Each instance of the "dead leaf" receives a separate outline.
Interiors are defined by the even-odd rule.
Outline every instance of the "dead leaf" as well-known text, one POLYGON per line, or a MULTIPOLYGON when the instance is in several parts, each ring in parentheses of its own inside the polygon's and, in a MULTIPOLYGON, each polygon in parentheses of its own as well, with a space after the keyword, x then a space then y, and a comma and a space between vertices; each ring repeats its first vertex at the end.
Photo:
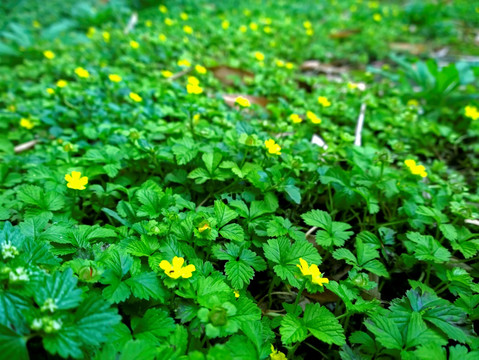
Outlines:
POLYGON ((321 293, 319 293, 311 294, 305 291, 303 294, 306 298, 312 299, 322 304, 335 302, 339 300, 339 298, 336 294, 331 291, 327 289, 325 289, 325 291, 321 293))
POLYGON ((350 68, 346 66, 337 66, 330 64, 324 64, 317 60, 307 60, 300 66, 300 70, 304 73, 308 73, 312 75, 324 74, 329 80, 334 81, 342 81, 342 77, 341 77, 344 73, 349 72, 350 68))
POLYGON ((235 101, 237 97, 243 97, 249 100, 250 103, 259 105, 265 108, 269 101, 265 97, 261 97, 249 95, 241 94, 223 94, 222 96, 227 105, 231 107, 235 107, 235 101))
POLYGON ((224 84, 230 86, 235 84, 235 78, 239 78, 243 84, 247 79, 253 80, 255 75, 251 72, 241 69, 232 67, 225 65, 221 65, 209 68, 209 69, 218 80, 224 84))
POLYGON ((343 39, 351 37, 353 35, 357 34, 361 32, 361 29, 345 29, 336 31, 330 33, 329 37, 332 39, 343 39))
POLYGON ((398 42, 396 43, 391 43, 389 44, 389 48, 394 51, 405 52, 407 52, 414 55, 418 55, 426 51, 426 46, 423 44, 403 43, 398 42))

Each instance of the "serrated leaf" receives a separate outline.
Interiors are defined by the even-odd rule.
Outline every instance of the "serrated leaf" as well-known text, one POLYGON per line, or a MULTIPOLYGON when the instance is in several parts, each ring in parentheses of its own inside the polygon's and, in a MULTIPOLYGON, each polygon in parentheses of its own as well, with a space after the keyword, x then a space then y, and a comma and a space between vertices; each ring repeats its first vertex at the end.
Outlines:
POLYGON ((307 334, 307 329, 299 318, 291 314, 286 314, 283 318, 281 322, 280 331, 282 343, 286 345, 302 341, 306 338, 307 334))
POLYGON ((352 227, 345 223, 332 221, 331 216, 327 212, 320 210, 311 210, 311 211, 302 215, 301 216, 307 225, 319 227, 325 231, 317 231, 316 236, 316 241, 318 245, 328 247, 334 244, 336 246, 344 246, 345 241, 349 239, 353 232, 348 230, 352 227))
POLYGON ((307 241, 295 241, 292 245, 290 240, 284 237, 271 239, 265 244, 263 246, 265 257, 274 263, 279 264, 274 266, 275 273, 282 279, 285 280, 287 279, 292 286, 298 287, 301 285, 294 275, 298 272, 299 259, 302 258, 310 264, 315 264, 319 265, 321 262, 321 258, 312 244, 307 241))
POLYGON ((235 211, 232 210, 220 200, 216 200, 214 203, 214 210, 218 228, 222 227, 239 216, 238 215, 235 211))
POLYGON ((150 300, 150 297, 158 300, 163 299, 166 295, 165 291, 161 285, 159 280, 157 276, 154 272, 145 272, 143 271, 135 275, 125 281, 130 288, 134 296, 140 299, 150 300))
POLYGON ((26 339, 23 335, 18 334, 2 324, 0 324, 0 351, 1 355, 4 359, 27 360, 29 359, 29 357, 26 345, 26 339))
POLYGON ((307 304, 304 311, 303 320, 304 326, 318 339, 329 344, 334 344, 341 346, 345 344, 345 337, 343 329, 334 315, 326 308, 317 303, 315 304, 307 304))
POLYGON ((42 307, 45 303, 47 299, 53 299, 55 306, 61 310, 70 309, 76 307, 82 299, 82 290, 77 288, 76 289, 77 278, 73 276, 73 272, 70 268, 62 272, 56 272, 49 276, 45 276, 43 282, 42 286, 37 289, 34 294, 35 301, 39 307, 42 307))
POLYGON ((175 329, 175 323, 173 319, 169 317, 167 312, 161 309, 153 308, 147 310, 145 314, 141 317, 133 317, 131 321, 131 327, 132 327, 134 336, 139 339, 154 341, 160 338, 169 336, 175 329))
POLYGON ((240 242, 244 241, 244 231, 242 227, 238 224, 228 224, 223 227, 219 232, 220 235, 225 238, 231 240, 240 242))

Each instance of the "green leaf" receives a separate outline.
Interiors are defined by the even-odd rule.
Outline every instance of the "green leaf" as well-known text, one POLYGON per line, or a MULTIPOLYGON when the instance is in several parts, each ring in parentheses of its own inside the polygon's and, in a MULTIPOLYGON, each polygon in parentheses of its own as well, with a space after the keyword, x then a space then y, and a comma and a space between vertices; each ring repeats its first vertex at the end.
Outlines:
POLYGON ((119 360, 129 360, 133 359, 138 360, 151 360, 155 359, 156 353, 156 348, 155 343, 145 340, 129 340, 125 345, 122 350, 120 355, 119 360))
POLYGON ((184 165, 191 161, 191 160, 195 158, 198 152, 198 149, 193 139, 189 137, 184 137, 176 141, 175 145, 172 146, 172 151, 176 157, 178 165, 184 165))
POLYGON ((336 318, 327 308, 317 303, 315 304, 308 304, 306 305, 303 317, 304 326, 318 339, 329 344, 334 344, 341 346, 345 344, 345 338, 344 331, 338 320, 336 318))
POLYGON ((21 312, 28 311, 30 303, 20 295, 16 294, 0 289, 0 323, 10 328, 14 328, 18 331, 23 333, 27 331, 27 325, 25 321, 25 317, 21 312))
POLYGON ((339 260, 345 260, 347 264, 353 265, 357 265, 357 260, 354 254, 349 250, 344 248, 340 248, 340 249, 335 250, 333 254, 334 259, 339 260))
POLYGON ((152 308, 147 310, 143 317, 133 317, 131 321, 131 327, 132 327, 134 336, 138 339, 154 341, 159 338, 167 337, 174 331, 176 326, 174 320, 168 316, 167 312, 161 309, 156 308, 152 308))
POLYGON ((222 227, 239 216, 238 215, 235 211, 232 210, 220 200, 216 200, 214 203, 214 210, 218 228, 222 227))
POLYGON ((421 260, 436 263, 441 263, 445 262, 449 260, 451 255, 449 251, 445 248, 435 239, 431 236, 427 235, 422 235, 416 232, 408 232, 406 235, 413 245, 414 256, 419 260, 421 260))
POLYGON ((296 204, 300 204, 301 202, 301 196, 300 189, 294 185, 290 184, 289 184, 284 187, 285 192, 289 195, 289 196, 296 204))
POLYGON ((365 322, 365 326, 376 336, 376 340, 388 349, 394 349, 401 350, 403 347, 403 339, 398 327, 393 320, 383 316, 374 316, 370 318, 372 319, 365 322))
POLYGON ((56 308, 61 310, 74 308, 82 301, 82 290, 77 288, 76 289, 77 282, 77 278, 73 276, 73 272, 70 268, 62 272, 56 272, 49 276, 45 276, 43 282, 42 286, 37 289, 34 294, 35 301, 39 307, 42 307, 48 299, 52 299, 56 308))
POLYGON ((225 265, 225 273, 235 289, 242 289, 245 284, 248 284, 255 274, 253 268, 258 271, 264 270, 266 267, 264 260, 251 250, 245 249, 233 243, 225 244, 225 249, 219 246, 213 249, 213 254, 219 259, 228 261, 225 265))
POLYGON ((0 324, 0 352, 4 359, 27 360, 29 359, 29 357, 26 345, 26 338, 18 334, 2 324, 0 324))
POLYGON ((284 237, 279 237, 281 238, 270 239, 263 247, 266 258, 275 263, 274 269, 276 273, 281 279, 285 280, 287 279, 292 286, 299 287, 300 283, 295 276, 298 272, 299 259, 302 258, 310 264, 315 264, 319 265, 321 262, 321 258, 312 244, 307 241, 295 241, 292 245, 290 240, 284 237))
POLYGON ((109 334, 113 331, 115 326, 120 323, 121 319, 116 308, 111 308, 109 304, 96 295, 91 294, 84 299, 76 311, 74 323, 77 335, 83 344, 97 346, 106 341, 109 334))
POLYGON ((283 344, 287 345, 305 340, 307 333, 307 329, 302 323, 301 319, 291 314, 286 314, 283 318, 281 322, 280 330, 281 338, 283 344))
POLYGON ((310 212, 306 213, 301 216, 307 225, 319 227, 325 231, 318 231, 316 235, 316 241, 318 245, 328 247, 334 244, 336 246, 344 246, 345 241, 349 239, 353 232, 348 230, 352 227, 345 223, 332 221, 331 216, 327 212, 320 210, 311 210, 310 212))
POLYGON ((149 300, 151 296, 151 298, 159 300, 164 299, 166 295, 165 291, 161 285, 159 280, 157 276, 154 272, 145 272, 143 271, 135 275, 125 281, 130 288, 134 296, 141 299, 149 300))
POLYGON ((219 232, 221 236, 227 239, 240 242, 244 241, 244 231, 242 227, 238 224, 228 224, 223 227, 219 232))

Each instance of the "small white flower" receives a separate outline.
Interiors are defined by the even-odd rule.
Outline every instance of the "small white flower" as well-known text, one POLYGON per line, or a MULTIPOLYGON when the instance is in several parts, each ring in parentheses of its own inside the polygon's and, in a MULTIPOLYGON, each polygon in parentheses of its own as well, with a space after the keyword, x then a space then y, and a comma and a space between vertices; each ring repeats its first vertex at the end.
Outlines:
POLYGON ((55 300, 51 298, 47 298, 41 308, 42 313, 43 312, 49 310, 52 314, 58 307, 55 300))
POLYGON ((2 256, 4 259, 13 258, 18 255, 19 255, 19 252, 16 247, 11 244, 9 240, 1 245, 1 249, 2 256))

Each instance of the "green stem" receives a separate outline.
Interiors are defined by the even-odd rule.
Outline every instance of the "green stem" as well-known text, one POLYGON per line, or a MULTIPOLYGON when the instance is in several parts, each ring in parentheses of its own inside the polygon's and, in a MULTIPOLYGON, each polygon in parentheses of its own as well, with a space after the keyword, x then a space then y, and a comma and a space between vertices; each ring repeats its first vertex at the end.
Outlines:
POLYGON ((294 303, 294 308, 293 312, 296 313, 296 310, 300 299, 303 291, 304 290, 306 285, 306 281, 303 281, 301 288, 299 290, 294 303))

